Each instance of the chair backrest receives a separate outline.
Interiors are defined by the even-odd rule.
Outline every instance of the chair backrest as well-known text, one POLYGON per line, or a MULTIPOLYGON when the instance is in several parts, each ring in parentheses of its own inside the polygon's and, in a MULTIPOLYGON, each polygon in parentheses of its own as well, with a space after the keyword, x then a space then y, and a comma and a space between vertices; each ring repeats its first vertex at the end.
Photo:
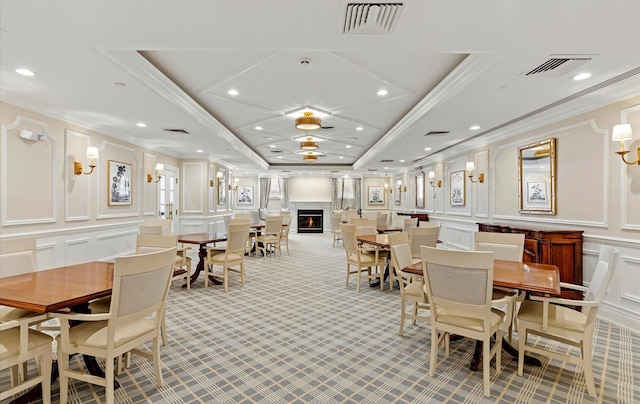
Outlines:
POLYGON ((350 224, 352 224, 358 226, 372 226, 376 228, 377 224, 376 220, 372 220, 364 218, 352 218, 350 224))
MULTIPOLYGON (((250 222, 252 221, 252 217, 251 213, 236 213, 234 216, 235 219, 241 219, 250 222)), ((256 220, 256 224, 258 221, 259 220, 256 220)))
POLYGON ((403 231, 408 232, 410 232, 410 229, 413 227, 417 227, 418 225, 418 221, 419 219, 417 217, 415 218, 404 219, 403 231))
POLYGON ((279 214, 283 217, 283 225, 285 224, 290 225, 291 219, 291 212, 289 211, 283 211, 279 214))
POLYGON ((410 241, 409 234, 405 232, 393 232, 395 233, 390 233, 388 234, 389 240, 389 245, 391 246, 403 243, 409 244, 410 241))
POLYGON ((411 227, 409 234, 412 255, 417 258, 421 256, 420 247, 424 245, 431 247, 436 247, 440 229, 439 226, 434 227, 411 227))
POLYGON ((136 254, 146 254, 163 250, 170 248, 177 247, 178 237, 177 235, 164 235, 142 234, 138 234, 136 240, 136 254))
MULTIPOLYGON (((619 252, 615 249, 604 244, 601 248, 596 267, 589 286, 588 290, 585 294, 584 299, 595 301, 601 303, 605 296, 615 271, 619 252)), ((582 312, 588 316, 588 322, 592 321, 597 313, 598 307, 584 307, 582 312)))
POLYGON ((440 223, 436 223, 427 221, 419 221, 418 223, 418 227, 423 228, 427 228, 436 227, 440 228, 440 223))
POLYGON ((364 211, 361 213, 361 217, 365 219, 371 220, 375 222, 377 219, 378 212, 372 211, 364 211))
POLYGON ((524 243, 525 235, 516 233, 479 232, 475 232, 474 237, 475 251, 493 251, 495 254, 495 259, 521 262, 523 261, 524 243))
POLYGON ((230 225, 241 224, 250 224, 250 221, 246 219, 241 218, 238 218, 234 219, 229 219, 229 223, 227 226, 227 231, 230 225))
POLYGON ((162 226, 162 233, 160 233, 164 235, 168 235, 172 234, 172 220, 170 219, 145 219, 144 225, 158 226, 162 226))
POLYGON ((375 235, 377 234, 377 230, 376 226, 362 226, 356 225, 356 235, 375 235))
POLYGON ((0 278, 28 273, 37 270, 36 238, 21 238, 15 239, 4 240, 0 242, 0 278))
POLYGON ((387 224, 387 220, 388 216, 387 214, 379 213, 378 213, 377 217, 376 222, 378 226, 386 226, 387 224))
POLYGON ((265 208, 259 208, 258 211, 259 220, 266 220, 266 219, 268 216, 268 210, 265 208))
POLYGON ((341 231, 343 238, 343 245, 348 255, 349 254, 358 254, 358 247, 356 230, 356 226, 351 224, 341 224, 341 231))
POLYGON ((335 231, 339 230, 342 223, 343 214, 341 213, 332 213, 331 216, 331 221, 332 229, 335 231))
POLYGON ((227 236, 227 241, 225 250, 225 254, 233 254, 244 255, 246 245, 249 234, 250 227, 250 223, 245 221, 241 223, 235 224, 230 224, 227 236))
POLYGON ((112 317, 109 322, 107 341, 115 341, 115 327, 119 324, 138 320, 155 312, 155 319, 156 327, 160 325, 164 303, 170 285, 177 248, 174 244, 173 248, 149 253, 120 257, 115 258, 114 275, 110 311, 112 317))
POLYGON ((265 219, 265 225, 264 234, 269 235, 275 235, 280 234, 283 222, 283 216, 270 216, 265 219))
POLYGON ((488 330, 491 308, 494 252, 463 251, 439 249, 422 245, 421 250, 423 265, 423 273, 428 296, 431 303, 435 303, 436 307, 432 307, 432 312, 436 319, 438 306, 469 314, 474 317, 484 317, 484 329, 488 330))
POLYGON ((402 269, 407 267, 413 263, 410 247, 408 243, 398 243, 390 247, 393 266, 397 271, 401 271, 402 269))
POLYGON ((163 227, 160 225, 139 225, 139 234, 152 235, 163 235, 163 227))

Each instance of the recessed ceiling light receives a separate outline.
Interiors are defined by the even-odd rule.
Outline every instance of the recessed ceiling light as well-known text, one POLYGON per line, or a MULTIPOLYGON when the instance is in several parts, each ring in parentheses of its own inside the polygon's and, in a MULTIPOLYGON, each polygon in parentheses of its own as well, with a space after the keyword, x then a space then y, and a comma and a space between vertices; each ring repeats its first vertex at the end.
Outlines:
POLYGON ((344 156, 339 156, 339 159, 344 159, 344 156))
POLYGON ((278 159, 282 159, 284 157, 281 156, 277 156, 278 159))
POLYGON ((138 122, 136 125, 136 126, 140 127, 144 127, 148 126, 146 124, 142 122, 138 122))
POLYGON ((31 70, 24 68, 19 68, 15 70, 18 74, 25 76, 34 76, 34 74, 31 70))
POLYGON ((201 149, 197 149, 196 151, 197 153, 201 153, 204 151, 201 149))
POLYGON ((388 167, 385 166, 384 169, 387 170, 388 170, 388 167))
POLYGON ((403 163, 406 161, 403 159, 401 160, 399 160, 399 162, 403 163))
POLYGON ((263 139, 267 140, 271 140, 274 138, 270 137, 266 137, 263 139))
POLYGON ((432 148, 431 147, 427 147, 423 150, 428 151, 432 150, 432 148))
POLYGON ((272 148, 276 148, 276 145, 271 145, 268 147, 272 148))
POLYGON ((469 129, 472 130, 475 130, 473 131, 480 129, 480 126, 476 125, 471 126, 469 129))
POLYGON ((580 81, 580 80, 584 80, 592 76, 591 75, 590 73, 582 73, 573 77, 573 80, 580 81))
POLYGON ((388 93, 388 91, 384 89, 380 89, 382 90, 378 90, 377 95, 382 96, 387 95, 388 93))
POLYGON ((364 128, 360 126, 359 126, 355 128, 357 132, 358 131, 362 131, 364 128))
POLYGON ((344 146, 347 148, 351 148, 353 146, 349 145, 344 146))
POLYGON ((263 130, 263 127, 259 126, 256 126, 255 129, 256 130, 261 131, 259 130, 263 130))
POLYGON ((227 92, 230 95, 235 96, 239 94, 238 90, 232 89, 227 92))

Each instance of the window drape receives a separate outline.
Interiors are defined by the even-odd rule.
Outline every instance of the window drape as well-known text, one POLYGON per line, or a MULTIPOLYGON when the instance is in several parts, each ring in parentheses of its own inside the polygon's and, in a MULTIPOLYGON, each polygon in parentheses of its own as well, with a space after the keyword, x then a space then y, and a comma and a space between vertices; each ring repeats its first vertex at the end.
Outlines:
POLYGON ((271 184, 271 179, 269 178, 260 178, 260 208, 265 210, 268 206, 269 200, 269 195, 271 184))
POLYGON ((281 208, 284 210, 289 210, 289 192, 288 188, 289 182, 289 178, 280 178, 279 181, 280 181, 281 197, 281 208))
POLYGON ((333 188, 332 203, 332 210, 356 210, 361 208, 361 179, 357 178, 333 178, 332 181, 333 188))

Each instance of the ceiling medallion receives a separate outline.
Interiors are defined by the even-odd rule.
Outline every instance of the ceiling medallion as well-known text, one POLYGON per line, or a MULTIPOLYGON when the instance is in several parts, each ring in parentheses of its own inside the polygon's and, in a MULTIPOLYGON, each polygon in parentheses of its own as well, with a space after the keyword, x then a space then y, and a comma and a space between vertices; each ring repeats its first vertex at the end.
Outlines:
POLYGON ((297 118, 295 122, 295 126, 298 130, 309 131, 314 131, 320 129, 321 125, 321 121, 320 118, 314 117, 312 112, 306 111, 308 112, 304 112, 304 116, 297 118))
POLYGON ((319 149, 319 143, 315 141, 314 142, 312 137, 308 137, 303 141, 301 142, 300 147, 303 150, 313 151, 319 149))

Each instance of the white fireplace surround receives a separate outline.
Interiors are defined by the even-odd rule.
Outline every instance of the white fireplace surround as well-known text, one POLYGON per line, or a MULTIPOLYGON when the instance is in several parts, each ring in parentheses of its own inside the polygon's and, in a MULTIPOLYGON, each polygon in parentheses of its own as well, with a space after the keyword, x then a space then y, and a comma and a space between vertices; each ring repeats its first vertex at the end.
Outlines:
POLYGON ((314 202, 308 201, 289 201, 292 219, 291 226, 292 229, 297 229, 297 220, 298 210, 317 209, 323 210, 323 232, 331 232, 330 214, 331 212, 331 201, 318 201, 314 202))

